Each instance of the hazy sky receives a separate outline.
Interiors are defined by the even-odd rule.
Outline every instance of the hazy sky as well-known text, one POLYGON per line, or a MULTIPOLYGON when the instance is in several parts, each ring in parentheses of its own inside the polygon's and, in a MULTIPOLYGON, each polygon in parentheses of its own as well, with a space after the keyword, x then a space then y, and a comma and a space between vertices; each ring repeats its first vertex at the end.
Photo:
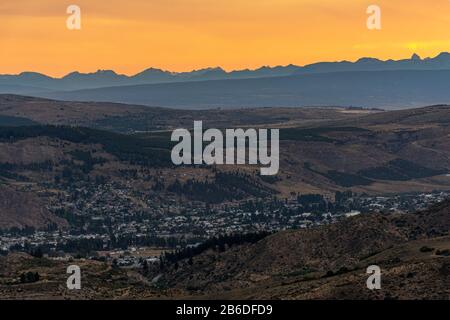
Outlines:
POLYGON ((133 74, 149 67, 154 67, 175 71, 185 71, 212 66, 220 66, 227 70, 291 64, 301 65, 318 61, 353 60, 366 55, 381 58, 405 58, 416 52, 422 56, 433 56, 442 51, 450 51, 450 0, 200 0, 0 0, 0 73, 18 73, 25 70, 43 72, 58 77, 71 71, 92 72, 98 69, 113 69, 120 73, 133 74), (366 28, 366 9, 372 3, 382 8, 382 31, 371 31, 366 28), (81 7, 82 29, 78 31, 71 31, 66 28, 66 9, 71 3, 81 7))

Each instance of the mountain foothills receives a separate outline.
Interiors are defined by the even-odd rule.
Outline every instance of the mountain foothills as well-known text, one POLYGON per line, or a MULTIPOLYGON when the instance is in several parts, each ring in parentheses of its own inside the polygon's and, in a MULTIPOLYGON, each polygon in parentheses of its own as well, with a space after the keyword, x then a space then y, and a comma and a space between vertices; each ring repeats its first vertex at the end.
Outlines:
POLYGON ((362 58, 355 62, 344 61, 338 62, 321 62, 301 67, 292 65, 226 72, 220 68, 210 68, 189 72, 175 73, 152 68, 132 76, 120 75, 110 70, 100 70, 94 73, 83 74, 78 72, 71 73, 61 78, 53 78, 39 73, 25 72, 18 75, 0 75, 0 93, 28 95, 57 99, 77 101, 99 101, 190 109, 258 107, 289 107, 331 105, 373 107, 382 107, 388 109, 396 109, 443 103, 449 103, 450 53, 442 53, 433 58, 422 59, 416 54, 409 59, 384 61, 372 58, 362 58))
POLYGON ((5 197, 2 207, 10 209, 1 211, 0 227, 42 227, 42 221, 61 223, 54 215, 62 198, 75 199, 80 196, 76 183, 83 184, 82 190, 89 192, 110 184, 117 184, 130 192, 128 205, 138 210, 151 210, 150 200, 163 206, 165 200, 179 204, 194 202, 217 204, 269 197, 292 198, 305 194, 321 194, 332 199, 336 192, 352 191, 361 194, 373 195, 450 190, 450 114, 448 105, 389 112, 351 108, 273 108, 243 109, 238 112, 219 110, 187 111, 103 103, 64 102, 18 96, 0 95, 0 120, 9 125, 0 127, 0 177, 5 194, 16 195, 5 197), (280 128, 280 173, 274 178, 259 176, 255 166, 217 166, 174 167, 170 159, 170 152, 173 144, 170 140, 171 130, 181 127, 191 128, 194 120, 204 120, 204 126, 221 128, 258 126, 280 128), (30 222, 31 217, 18 215, 11 208, 17 203, 19 209, 28 203, 39 210, 30 210, 29 215, 36 213, 35 224, 30 222), (38 196, 40 201, 21 201, 21 196, 25 199, 38 196))
POLYGON ((100 102, 69 102, 6 94, 0 96, 0 126, 48 125, 77 126, 86 127, 123 133, 134 133, 166 130, 170 130, 182 127, 186 128, 192 126, 195 120, 206 122, 209 127, 216 127, 258 125, 271 126, 269 125, 285 126, 287 122, 300 123, 349 118, 354 115, 348 113, 344 113, 338 108, 307 108, 303 109, 281 108, 260 108, 241 110, 228 110, 215 109, 207 110, 183 110, 163 108, 100 102))
POLYGON ((445 199, 450 193, 450 105, 438 105, 404 110, 388 111, 350 107, 259 108, 192 110, 169 109, 103 102, 71 102, 7 94, 0 96, 0 297, 5 298, 88 298, 154 299, 158 298, 323 299, 450 299, 450 203, 445 199), (174 166, 170 158, 172 129, 192 127, 194 120, 202 120, 204 128, 280 128, 280 173, 273 177, 260 176, 258 167, 248 165, 232 166, 174 166), (82 268, 83 291, 67 291, 67 264, 77 264, 82 268), (382 268, 382 291, 368 291, 366 268, 374 263, 382 268))

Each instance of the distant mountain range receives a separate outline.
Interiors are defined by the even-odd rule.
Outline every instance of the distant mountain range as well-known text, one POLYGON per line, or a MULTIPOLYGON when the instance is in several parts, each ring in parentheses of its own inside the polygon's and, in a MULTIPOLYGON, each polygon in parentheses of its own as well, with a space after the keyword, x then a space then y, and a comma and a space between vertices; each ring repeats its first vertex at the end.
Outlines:
POLYGON ((359 71, 409 70, 435 70, 450 69, 450 53, 442 53, 434 58, 421 59, 418 55, 414 54, 411 59, 382 61, 374 58, 362 58, 355 62, 344 61, 338 62, 321 62, 300 67, 294 65, 271 67, 264 67, 254 70, 249 69, 227 72, 220 67, 197 70, 190 72, 183 72, 179 73, 150 68, 132 76, 121 75, 111 70, 99 70, 93 73, 86 73, 72 72, 61 78, 54 78, 40 73, 26 72, 16 75, 0 75, 0 90, 4 92, 3 88, 15 90, 29 90, 44 91, 75 90, 116 86, 195 81, 238 79, 274 77, 316 73, 359 71))
POLYGON ((18 75, 0 75, 0 93, 8 93, 69 100, 118 102, 169 107, 202 109, 221 107, 225 108, 273 106, 337 105, 394 108, 419 106, 429 104, 450 102, 450 53, 442 53, 435 57, 422 59, 416 53, 409 59, 384 61, 372 58, 362 58, 355 62, 344 61, 338 62, 323 62, 307 65, 302 67, 293 65, 273 67, 264 67, 254 70, 243 70, 227 72, 220 68, 210 68, 188 72, 177 73, 151 68, 132 76, 120 75, 108 69, 86 74, 74 72, 60 78, 53 78, 39 73, 25 72, 18 75))

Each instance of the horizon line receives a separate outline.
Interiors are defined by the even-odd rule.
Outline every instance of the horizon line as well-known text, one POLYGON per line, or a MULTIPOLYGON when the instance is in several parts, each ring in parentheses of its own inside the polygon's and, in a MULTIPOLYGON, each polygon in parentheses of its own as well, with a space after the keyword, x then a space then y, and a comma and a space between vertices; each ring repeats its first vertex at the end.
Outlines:
POLYGON ((450 54, 450 51, 443 51, 433 57, 429 56, 424 58, 415 53, 413 53, 409 58, 397 59, 399 60, 389 59, 384 60, 374 57, 361 57, 355 60, 350 60, 322 61, 318 61, 303 65, 290 64, 280 65, 263 65, 257 68, 252 69, 248 68, 240 69, 231 69, 227 70, 224 68, 219 66, 194 69, 189 70, 191 71, 171 71, 163 68, 155 67, 148 67, 139 72, 130 74, 122 73, 118 73, 112 69, 99 69, 89 72, 80 72, 76 70, 59 77, 50 75, 46 73, 38 71, 24 71, 14 74, 6 74, 0 73, 0 76, 18 76, 29 73, 42 75, 56 80, 60 80, 72 74, 76 73, 84 75, 95 74, 101 72, 112 72, 119 76, 133 77, 149 70, 155 70, 174 75, 186 74, 206 70, 221 70, 228 74, 235 72, 250 71, 256 71, 265 68, 275 68, 282 67, 280 68, 293 67, 304 68, 315 64, 326 63, 344 63, 342 62, 356 63, 361 60, 366 59, 370 59, 377 60, 381 62, 411 60, 415 56, 419 57, 420 61, 423 61, 436 58, 443 54, 450 54))

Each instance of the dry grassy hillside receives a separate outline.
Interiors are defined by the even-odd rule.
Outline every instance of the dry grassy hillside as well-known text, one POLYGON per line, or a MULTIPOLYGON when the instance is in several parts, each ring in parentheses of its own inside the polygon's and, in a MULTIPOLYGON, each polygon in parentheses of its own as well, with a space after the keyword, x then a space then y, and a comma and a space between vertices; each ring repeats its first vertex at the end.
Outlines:
MULTIPOLYGON (((381 112, 336 108, 268 108, 227 111, 217 110, 199 111, 184 111, 101 103, 87 103, 65 102, 6 95, 1 95, 0 100, 0 115, 27 117, 33 121, 56 124, 66 123, 73 125, 80 124, 120 131, 129 128, 130 123, 139 127, 168 128, 182 125, 190 128, 195 120, 205 119, 208 124, 220 127, 241 126, 272 126, 280 128, 280 172, 274 181, 264 181, 256 175, 259 169, 255 166, 231 166, 218 168, 227 172, 239 170, 249 175, 257 189, 272 189, 278 197, 294 197, 298 194, 320 193, 332 197, 336 191, 351 190, 355 192, 374 195, 410 192, 426 192, 450 189, 450 147, 449 106, 439 106, 399 111, 381 112)), ((157 183, 163 183, 163 189, 158 191, 160 197, 168 198, 170 193, 165 191, 176 180, 183 182, 190 180, 213 181, 214 173, 212 167, 199 167, 172 168, 169 156, 171 145, 169 132, 155 132, 126 135, 81 128, 68 128, 40 127, 34 131, 26 127, 20 127, 16 130, 0 126, 0 180, 14 189, 27 183, 31 185, 31 192, 48 192, 48 184, 53 184, 68 168, 78 174, 75 179, 88 178, 91 184, 99 176, 105 176, 130 185, 136 190, 150 189, 157 183)), ((184 192, 176 201, 197 200, 190 192, 184 192)))
POLYGON ((4 229, 16 227, 17 228, 23 228, 29 226, 37 228, 45 228, 50 224, 55 224, 62 228, 67 227, 67 221, 56 216, 47 210, 43 201, 37 197, 35 193, 30 192, 18 191, 8 186, 0 185, 0 226, 4 229))
POLYGON ((99 262, 78 260, 74 261, 58 261, 41 258, 34 258, 26 254, 15 253, 5 257, 0 257, 0 299, 30 299, 34 300, 49 299, 63 300, 72 299, 121 299, 140 298, 155 299, 164 295, 151 288, 139 273, 126 271, 114 268, 104 263, 99 262), (73 263, 79 266, 83 272, 83 278, 82 290, 68 290, 66 285, 67 277, 66 268, 73 263), (38 272, 40 277, 38 282, 25 284, 21 283, 20 276, 29 272, 38 272))
POLYGON ((223 253, 209 251, 193 258, 193 265, 181 262, 176 269, 169 269, 160 281, 168 286, 186 290, 192 294, 203 295, 224 298, 242 298, 321 299, 340 298, 344 299, 399 298, 450 298, 450 259, 448 254, 450 247, 450 201, 417 214, 399 215, 366 215, 348 219, 333 225, 317 227, 313 229, 281 232, 262 240, 255 244, 233 247, 223 253), (365 287, 365 268, 373 264, 379 265, 384 269, 385 290, 378 292, 372 292, 365 287))
MULTIPOLYGON (((39 98, 0 94, 0 116, 16 117, 33 121, 38 124, 83 126, 122 132, 162 130, 169 130, 180 127, 191 128, 194 120, 204 120, 204 125, 209 127, 226 128, 238 126, 272 126, 281 127, 287 126, 313 124, 319 121, 355 118, 373 111, 362 111, 358 113, 346 113, 344 108, 263 108, 228 110, 215 109, 198 111, 194 110, 189 111, 154 107, 148 107, 113 103, 91 102, 71 102, 51 100, 39 98)), ((15 119, 4 119, 6 123, 15 119)))
POLYGON ((40 299, 46 298, 65 299, 170 299, 183 298, 196 299, 200 298, 241 299, 450 299, 450 201, 416 214, 362 216, 348 219, 333 225, 319 227, 309 230, 296 230, 277 233, 251 245, 240 245, 229 248, 224 252, 210 250, 194 257, 191 262, 181 260, 176 266, 166 266, 162 272, 157 268, 145 277, 139 270, 114 268, 106 263, 82 260, 68 261, 56 261, 43 258, 34 258, 24 254, 11 254, 6 257, 0 257, 0 295, 5 299, 15 298, 40 299), (64 269, 70 264, 77 264, 83 269, 83 289, 76 292, 65 289, 66 274, 64 269), (366 286, 366 267, 374 264, 380 266, 382 273, 382 290, 369 291, 366 286), (20 275, 26 272, 39 272, 40 280, 34 283, 24 284, 19 281, 20 275))

